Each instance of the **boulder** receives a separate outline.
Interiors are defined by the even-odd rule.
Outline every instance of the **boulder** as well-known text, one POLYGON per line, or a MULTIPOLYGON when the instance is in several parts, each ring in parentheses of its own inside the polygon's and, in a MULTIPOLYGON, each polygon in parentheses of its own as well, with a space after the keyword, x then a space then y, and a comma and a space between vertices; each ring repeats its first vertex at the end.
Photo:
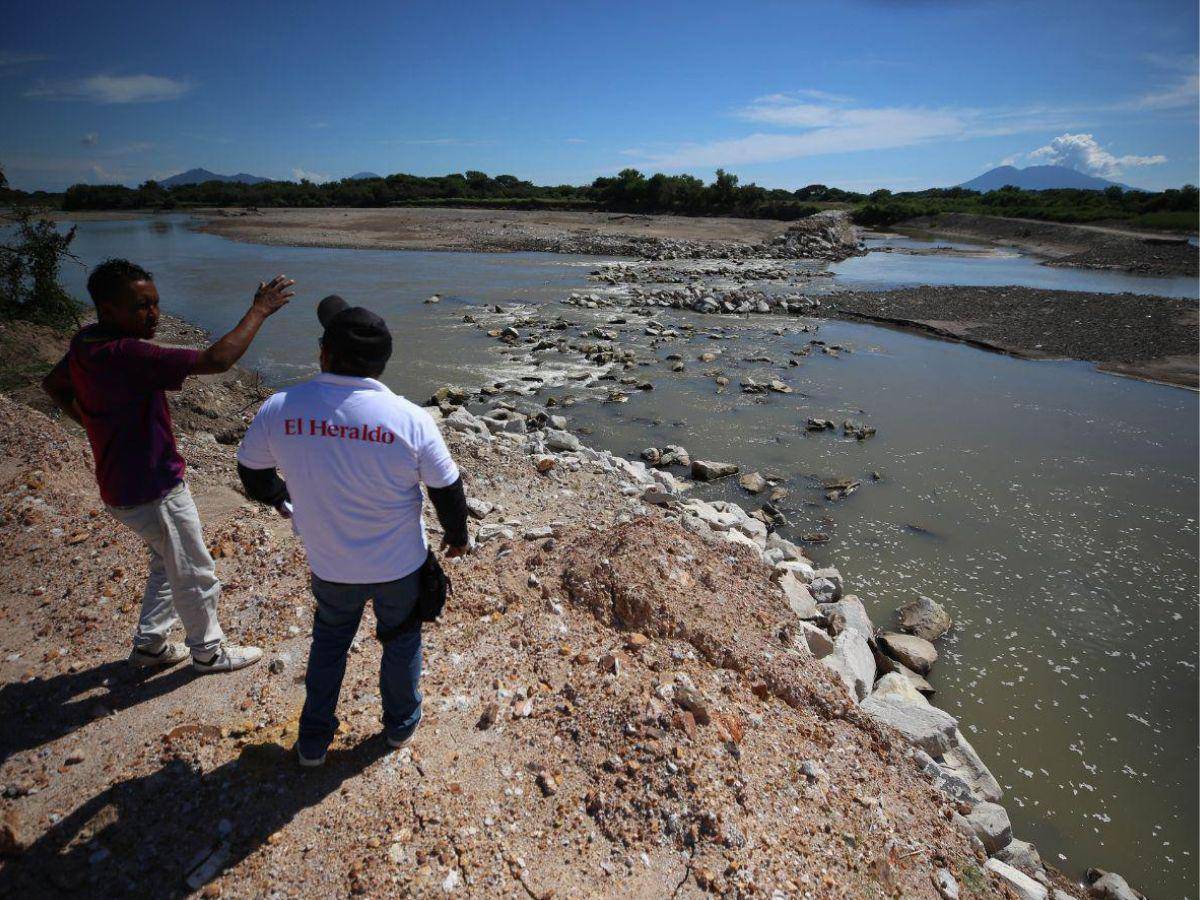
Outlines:
POLYGON ((958 740, 957 745, 954 749, 947 751, 942 762, 942 766, 967 783, 970 787, 973 795, 980 800, 994 802, 999 801, 1003 795, 1000 785, 974 749, 960 731, 957 736, 958 740))
POLYGON ((571 452, 578 451, 581 447, 581 443, 579 439, 568 432, 556 429, 547 429, 545 432, 545 443, 547 448, 554 451, 564 451, 571 452))
POLYGON ((445 425, 452 430, 460 432, 474 434, 485 437, 490 436, 490 432, 486 424, 480 419, 462 407, 458 407, 450 415, 445 418, 445 425))
MULTIPOLYGON (((854 595, 849 595, 835 603, 821 603, 820 609, 833 632, 839 634, 848 629, 856 631, 870 644, 874 639, 874 629, 869 617, 860 599, 854 595)), ((817 585, 818 578, 812 583, 817 585)))
POLYGON ((822 629, 817 626, 803 620, 799 622, 800 636, 804 639, 811 654, 818 660, 823 659, 834 651, 834 640, 822 629))
POLYGON ((1038 851, 1030 842, 1014 839, 996 854, 996 858, 1032 876, 1042 871, 1044 867, 1038 851))
POLYGON ((809 586, 814 597, 822 603, 829 603, 835 601, 838 593, 836 584, 828 578, 820 577, 814 577, 809 586))
POLYGON ((990 802, 984 802, 975 806, 966 817, 976 835, 983 844, 990 856, 995 854, 1010 844, 1012 840, 1012 827, 1006 810, 998 804, 990 802))
POLYGON ((1133 889, 1122 876, 1116 873, 1110 872, 1095 868, 1089 868, 1087 872, 1087 878, 1090 884, 1089 895, 1102 900, 1146 900, 1145 896, 1140 892, 1133 889))
POLYGON ((898 614, 901 629, 905 632, 916 635, 931 642, 941 637, 951 628, 952 620, 942 605, 924 596, 906 602, 899 608, 898 614))
POLYGON ((736 464, 702 460, 693 460, 691 464, 691 475, 695 480, 704 481, 711 481, 737 474, 739 468, 736 464))
POLYGON ((890 664, 890 670, 905 677, 912 685, 915 689, 927 697, 932 696, 936 691, 927 679, 906 667, 897 661, 889 657, 885 657, 890 664))
POLYGON ((790 572, 785 572, 778 582, 780 588, 789 607, 800 619, 817 619, 821 613, 807 587, 790 572))
POLYGON ((944 900, 959 900, 959 887, 951 872, 948 869, 940 868, 935 871, 931 877, 934 885, 940 897, 944 900))
POLYGON ((919 703, 928 703, 925 697, 913 687, 911 683, 902 675, 898 673, 888 673, 876 682, 871 695, 886 698, 894 698, 919 703))
POLYGON ((815 570, 814 578, 825 578, 834 584, 835 592, 833 599, 835 601, 842 599, 844 591, 844 581, 838 569, 834 567, 827 567, 815 570))
POLYGON ((838 676, 846 686, 852 698, 857 702, 866 698, 873 684, 876 671, 874 658, 870 648, 860 633, 852 629, 847 629, 837 636, 831 653, 820 661, 838 676))
POLYGON ((993 858, 986 861, 984 868, 1001 879, 1016 895, 1021 900, 1048 900, 1049 896, 1048 889, 1021 871, 997 859, 993 858))
POLYGON ((888 632, 879 638, 880 645, 888 655, 919 674, 927 675, 938 658, 937 651, 930 642, 920 637, 894 632, 888 632))
POLYGON ((890 698, 871 696, 862 703, 862 709, 879 722, 895 729, 911 743, 934 757, 939 757, 955 746, 957 739, 957 721, 947 713, 930 705, 890 698))
POLYGON ((749 492, 754 494, 758 494, 764 491, 768 486, 766 479, 758 472, 743 474, 739 479, 740 486, 749 492))

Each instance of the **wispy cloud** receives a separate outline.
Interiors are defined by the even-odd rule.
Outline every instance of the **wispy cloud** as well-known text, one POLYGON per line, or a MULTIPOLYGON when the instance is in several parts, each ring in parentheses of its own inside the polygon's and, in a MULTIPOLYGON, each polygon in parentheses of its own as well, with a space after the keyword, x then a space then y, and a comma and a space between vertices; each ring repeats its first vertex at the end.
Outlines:
POLYGON ((1069 167, 1081 172, 1102 177, 1121 176, 1123 169, 1157 165, 1167 163, 1167 157, 1161 154, 1147 156, 1129 155, 1117 156, 1100 145, 1091 134, 1063 134, 1046 145, 1032 151, 1026 156, 1031 162, 1069 167))
POLYGON ((31 53, 22 53, 11 51, 0 50, 0 68, 15 66, 45 61, 50 60, 49 56, 31 53))
POLYGON ((586 139, 577 138, 571 137, 573 138, 566 138, 565 141, 566 143, 575 144, 580 144, 587 143, 586 139))
MULTIPOLYGON (((714 141, 631 148, 621 152, 664 170, 768 163, 821 155, 906 148, 924 144, 1036 132, 1071 132, 1096 116, 1136 110, 1196 108, 1199 78, 1191 73, 1184 80, 1155 92, 1100 106, 1039 106, 979 108, 862 105, 847 97, 812 89, 760 96, 732 113, 734 118, 766 127, 747 135, 714 141)), ((1159 164, 1159 157, 1115 157, 1117 167, 1159 164)), ((1098 153, 1084 157, 1094 166, 1115 165, 1098 153)))
POLYGON ((122 76, 99 74, 81 80, 58 82, 43 82, 29 89, 25 94, 28 99, 77 100, 106 104, 118 104, 160 102, 178 99, 191 90, 193 86, 190 81, 146 74, 122 76))
POLYGON ((441 138, 429 138, 415 139, 399 138, 383 139, 379 143, 390 145, 404 146, 408 145, 415 146, 446 146, 450 145, 463 146, 482 146, 494 144, 494 140, 468 139, 452 137, 443 137, 441 138))
MULTIPOLYGON (((682 145, 668 150, 627 149, 626 154, 643 157, 652 164, 667 169, 762 163, 827 154, 899 148, 936 140, 964 137, 979 125, 980 114, 972 110, 938 109, 914 107, 868 107, 852 105, 847 97, 818 103, 811 92, 773 95, 758 98, 734 113, 736 118, 776 128, 787 129, 787 133, 757 132, 738 138, 682 145)), ((1020 127, 1014 118, 1006 125, 1010 128, 1020 127)))
POLYGON ((1120 104, 1116 108, 1134 111, 1141 110, 1164 110, 1188 107, 1195 109, 1200 98, 1200 76, 1192 72, 1177 83, 1165 86, 1160 89, 1146 93, 1120 104))
POLYGON ((93 131, 85 134, 80 140, 80 144, 85 147, 95 147, 99 142, 100 137, 98 132, 93 131))

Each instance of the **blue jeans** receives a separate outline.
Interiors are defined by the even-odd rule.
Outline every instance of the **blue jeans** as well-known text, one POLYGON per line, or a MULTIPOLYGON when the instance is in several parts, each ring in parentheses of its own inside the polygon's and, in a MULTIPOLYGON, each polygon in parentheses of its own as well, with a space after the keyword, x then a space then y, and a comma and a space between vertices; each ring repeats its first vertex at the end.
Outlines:
MULTIPOLYGON (((339 726, 335 711, 346 667, 348 651, 357 631, 367 599, 373 599, 377 621, 383 629, 393 628, 405 622, 412 611, 418 595, 419 570, 398 580, 374 584, 350 584, 327 582, 312 574, 311 585, 317 603, 306 680, 306 699, 300 719, 298 749, 308 759, 324 754, 339 726)), ((420 628, 412 628, 388 641, 383 648, 379 685, 383 708, 384 728, 389 737, 403 738, 415 728, 420 720, 422 696, 418 687, 422 664, 420 628)))

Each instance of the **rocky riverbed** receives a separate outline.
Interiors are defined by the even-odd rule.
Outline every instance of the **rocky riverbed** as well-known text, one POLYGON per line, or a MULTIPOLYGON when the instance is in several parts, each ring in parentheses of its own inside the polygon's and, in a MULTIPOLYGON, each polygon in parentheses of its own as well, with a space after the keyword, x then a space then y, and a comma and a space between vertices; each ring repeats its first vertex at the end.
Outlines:
MULTIPOLYGON (((1088 891, 1050 868, 1012 834, 997 785, 953 718, 930 704, 924 675, 937 661, 936 641, 953 623, 937 604, 915 603, 896 611, 874 609, 832 568, 822 568, 740 505, 690 498, 691 480, 745 476, 744 488, 771 496, 770 478, 739 472, 732 461, 686 459, 683 447, 647 454, 651 466, 588 448, 570 428, 569 409, 447 387, 430 399, 467 480, 478 549, 450 568, 457 588, 445 620, 427 632, 425 721, 411 749, 389 754, 378 736, 377 644, 356 642, 343 694, 343 728, 325 769, 301 774, 291 757, 311 615, 302 550, 283 521, 237 494, 231 447, 261 388, 244 379, 196 379, 174 400, 191 477, 225 587, 222 617, 229 633, 269 649, 264 665, 224 678, 193 678, 187 668, 139 679, 122 664, 143 573, 141 548, 100 511, 83 436, 7 396, 0 397, 0 491, 5 599, 0 615, 0 707, 8 724, 0 767, 3 880, 17 896, 61 893, 243 896, 389 892, 532 896, 612 895, 957 896, 1079 897, 1088 891)), ((1094 896, 1136 897, 1116 876, 1095 872, 1094 896)))

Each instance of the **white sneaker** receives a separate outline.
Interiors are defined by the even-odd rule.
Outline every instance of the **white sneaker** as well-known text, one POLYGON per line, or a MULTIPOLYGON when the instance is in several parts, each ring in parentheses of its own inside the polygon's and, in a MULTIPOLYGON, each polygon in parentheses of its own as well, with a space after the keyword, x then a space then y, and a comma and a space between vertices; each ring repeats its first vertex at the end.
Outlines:
POLYGON ((132 665, 140 668, 151 667, 167 667, 176 665, 186 659, 189 654, 186 646, 181 643, 166 642, 159 651, 153 653, 144 648, 134 648, 127 661, 132 665))
POLYGON ((306 768, 314 768, 322 766, 325 763, 327 754, 323 752, 318 758, 306 758, 297 748, 297 754, 299 765, 306 768))
POLYGON ((397 738, 390 736, 387 737, 387 742, 390 748, 395 749, 399 749, 408 745, 412 740, 418 729, 421 721, 419 719, 416 727, 415 725, 412 730, 403 738, 397 738))
POLYGON ((192 661, 193 670, 207 674, 222 672, 232 672, 250 666, 262 658, 263 652, 260 648, 251 646, 241 646, 222 643, 207 662, 194 655, 192 661))

